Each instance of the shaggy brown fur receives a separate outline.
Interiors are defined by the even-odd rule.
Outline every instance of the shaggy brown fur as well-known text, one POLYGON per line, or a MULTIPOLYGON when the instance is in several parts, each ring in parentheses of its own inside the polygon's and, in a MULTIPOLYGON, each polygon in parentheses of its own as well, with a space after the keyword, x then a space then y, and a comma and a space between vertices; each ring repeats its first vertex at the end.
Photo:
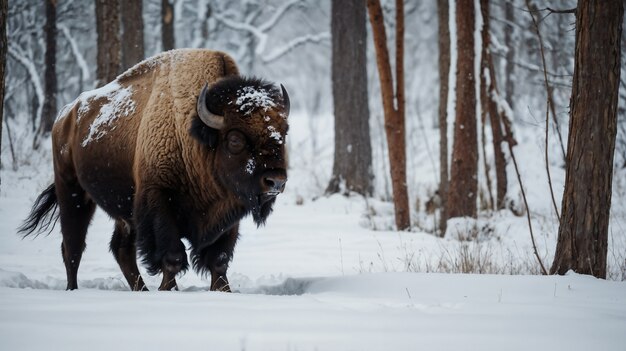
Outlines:
POLYGON ((227 55, 216 51, 186 49, 169 51, 142 62, 127 71, 105 87, 83 94, 61 112, 52 132, 55 181, 39 198, 21 231, 27 235, 39 230, 47 230, 58 204, 63 238, 62 251, 68 277, 68 290, 77 288, 76 275, 84 246, 86 231, 97 204, 117 221, 110 247, 132 289, 146 290, 136 265, 136 242, 143 261, 152 275, 163 271, 162 290, 176 288, 175 275, 188 268, 186 251, 181 239, 186 237, 191 244, 194 267, 202 273, 212 273, 212 290, 229 290, 226 272, 238 235, 238 221, 251 212, 258 225, 262 224, 270 213, 276 194, 282 191, 286 180, 284 140, 288 129, 286 100, 278 88, 264 80, 240 78, 235 62, 227 55), (198 116, 196 105, 201 88, 208 83, 207 109, 224 117, 224 127, 218 130, 205 125, 198 116), (250 91, 261 94, 245 95, 250 91))

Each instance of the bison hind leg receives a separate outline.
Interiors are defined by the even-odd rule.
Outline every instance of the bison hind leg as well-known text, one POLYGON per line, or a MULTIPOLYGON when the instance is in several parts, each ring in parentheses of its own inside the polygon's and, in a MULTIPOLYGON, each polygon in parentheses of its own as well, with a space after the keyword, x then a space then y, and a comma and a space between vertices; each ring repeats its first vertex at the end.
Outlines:
POLYGON ((136 236, 136 230, 128 223, 118 219, 115 223, 115 227, 110 244, 110 249, 118 264, 132 291, 148 291, 142 278, 137 266, 136 255, 136 246, 135 242, 136 236))
POLYGON ((61 229, 63 239, 61 249, 67 275, 67 290, 73 290, 78 288, 77 283, 77 273, 85 246, 86 233, 94 213, 96 205, 86 193, 76 180, 70 181, 64 181, 57 178, 55 181, 56 195, 59 208, 61 229))

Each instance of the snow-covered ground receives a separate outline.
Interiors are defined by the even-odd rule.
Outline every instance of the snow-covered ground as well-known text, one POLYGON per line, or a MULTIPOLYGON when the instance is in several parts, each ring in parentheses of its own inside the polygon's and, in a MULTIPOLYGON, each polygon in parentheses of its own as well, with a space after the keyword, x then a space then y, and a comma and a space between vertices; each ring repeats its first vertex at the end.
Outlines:
MULTIPOLYGON (((0 200, 0 350, 95 350, 104 349, 167 350, 183 348, 222 350, 539 350, 621 350, 626 344, 626 286, 620 275, 626 253, 623 180, 616 178, 609 256, 614 282, 573 274, 565 276, 509 275, 538 272, 524 217, 516 217, 507 211, 477 220, 477 237, 465 242, 453 237, 467 232, 468 221, 462 221, 443 239, 419 230, 433 225, 434 217, 414 213, 415 231, 402 233, 386 230, 392 222, 392 207, 386 202, 354 196, 320 196, 331 169, 332 133, 326 132, 330 119, 318 119, 319 140, 311 140, 309 119, 294 116, 290 133, 290 180, 266 226, 258 229, 250 220, 244 221, 229 275, 235 294, 207 292, 208 282, 191 271, 179 279, 180 292, 157 292, 160 279, 143 273, 151 292, 131 293, 107 247, 114 224, 99 210, 91 226, 79 273, 79 291, 65 292, 65 272, 61 257, 58 228, 49 236, 21 239, 15 229, 26 216, 35 197, 51 180, 50 157, 34 152, 30 164, 21 166, 19 171, 3 170, 0 200), (470 271, 501 273, 497 275, 455 274, 436 273, 470 271)), ((525 133, 519 133, 520 157, 529 194, 540 255, 549 266, 555 245, 555 226, 540 160, 541 151, 525 133)), ((415 162, 420 165, 411 169, 412 195, 425 198, 433 172, 428 162, 415 162)), ((552 172, 558 188, 562 184, 563 174, 557 163, 552 172)), ((426 159, 423 153, 412 153, 413 160, 426 159)), ((433 131, 430 150, 437 150, 433 131)), ((512 194, 518 185, 511 181, 512 194)))
POLYGON ((201 291, 133 293, 129 292, 87 289, 71 292, 35 289, 0 288, 0 348, 4 350, 35 350, 52 349, 75 350, 170 350, 185 349, 216 350, 558 350, 622 350, 626 341, 626 288, 624 284, 575 275, 560 277, 384 273, 290 280, 277 287, 241 294, 213 293, 201 291))

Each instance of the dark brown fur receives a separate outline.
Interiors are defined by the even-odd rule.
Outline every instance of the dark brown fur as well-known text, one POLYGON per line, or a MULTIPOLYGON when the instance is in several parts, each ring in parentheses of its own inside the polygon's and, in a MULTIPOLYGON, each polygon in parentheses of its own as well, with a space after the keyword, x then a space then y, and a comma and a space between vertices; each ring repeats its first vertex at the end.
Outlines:
POLYGON ((240 77, 232 59, 223 53, 204 50, 175 50, 144 61, 123 74, 102 90, 85 93, 62 111, 52 131, 55 183, 41 194, 30 215, 20 230, 24 235, 48 230, 56 217, 57 205, 63 238, 62 251, 68 278, 68 289, 77 289, 77 272, 85 245, 85 234, 97 204, 116 221, 110 248, 131 288, 135 290, 147 290, 135 263, 137 249, 150 274, 163 273, 162 291, 177 288, 175 275, 188 269, 186 250, 181 238, 190 241, 192 264, 197 271, 211 275, 211 290, 230 291, 226 274, 238 236, 239 220, 250 213, 260 226, 271 212, 276 194, 283 189, 286 176, 284 140, 288 128, 283 98, 280 89, 265 81, 240 77), (209 84, 207 107, 210 111, 224 116, 225 125, 220 131, 203 124, 196 111, 198 95, 205 82, 209 84), (264 90, 272 103, 270 107, 254 104, 245 111, 236 103, 245 87, 264 90))

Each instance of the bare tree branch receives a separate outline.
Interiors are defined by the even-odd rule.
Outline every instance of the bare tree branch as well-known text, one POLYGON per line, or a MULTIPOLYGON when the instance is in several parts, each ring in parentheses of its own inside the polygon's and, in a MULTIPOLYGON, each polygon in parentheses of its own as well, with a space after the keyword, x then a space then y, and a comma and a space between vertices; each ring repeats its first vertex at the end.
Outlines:
POLYGON ((512 132, 511 120, 509 118, 504 112, 501 116, 503 125, 505 129, 505 136, 504 138, 507 142, 508 147, 513 164, 521 191, 524 203, 526 210, 526 214, 533 250, 534 254, 537 259, 541 269, 543 275, 548 275, 548 272, 545 267, 540 256, 539 256, 534 236, 528 203, 516 158, 514 152, 513 148, 517 143, 514 138, 512 132))
POLYGON ((303 1, 304 0, 293 0, 283 4, 278 8, 273 16, 266 22, 254 27, 253 22, 261 11, 258 11, 248 16, 244 22, 238 22, 226 17, 223 13, 215 13, 214 18, 231 28, 237 30, 249 32, 257 38, 255 53, 258 55, 262 54, 265 50, 267 42, 268 36, 267 32, 278 23, 278 22, 289 9, 295 5, 303 1))
POLYGON ((214 16, 215 19, 221 22, 225 25, 233 29, 242 31, 246 31, 254 35, 258 40, 255 51, 256 54, 259 54, 263 52, 265 48, 267 40, 267 34, 260 30, 259 28, 255 27, 249 23, 244 22, 240 22, 234 21, 224 16, 220 13, 215 13, 214 16))
MULTIPOLYGON (((542 73, 543 75, 544 70, 540 67, 530 63, 519 61, 512 61, 512 63, 518 67, 528 70, 528 71, 542 73)), ((546 70, 545 72, 549 77, 557 78, 572 77, 572 74, 559 74, 551 72, 546 70)), ((505 55, 497 51, 491 50, 492 55, 501 58, 505 58, 505 55)), ((559 84, 566 84, 565 81, 560 81, 559 84)), ((556 83, 553 79, 551 83, 556 83)))
POLYGON ((36 123, 40 121, 42 112, 44 97, 44 93, 38 71, 34 64, 27 56, 23 49, 16 45, 11 45, 11 43, 8 47, 8 54, 12 57, 25 68, 28 73, 30 80, 33 85, 38 102, 38 107, 36 113, 36 123))
MULTIPOLYGON (((560 223, 560 216, 554 194, 549 166, 548 144, 549 128, 549 118, 550 106, 554 106, 552 98, 551 88, 549 85, 546 69, 546 65, 543 42, 538 24, 530 8, 529 0, 526 0, 526 4, 528 8, 540 46, 540 51, 542 60, 545 86, 546 90, 547 98, 545 125, 545 165, 548 179, 548 183, 550 191, 552 202, 555 212, 557 218, 560 223)), ((553 109, 553 115, 556 124, 556 117, 553 109)))
POLYGON ((287 2, 282 5, 278 8, 273 16, 266 22, 259 26, 259 28, 262 32, 266 32, 276 25, 282 16, 293 6, 299 3, 303 2, 303 0, 294 0, 287 2))
POLYGON ((296 48, 307 43, 320 43, 330 39, 330 33, 326 32, 322 32, 322 33, 307 35, 295 38, 291 40, 284 46, 273 51, 273 52, 262 58, 263 62, 267 64, 276 60, 280 58, 296 48))
POLYGON ((561 10, 556 10, 549 7, 547 7, 543 10, 546 10, 550 12, 550 13, 565 14, 575 14, 577 9, 576 8, 561 10))
POLYGON ((58 29, 62 32, 64 36, 68 41, 72 50, 72 52, 75 58, 77 63, 81 70, 84 81, 90 78, 90 73, 89 68, 86 61, 79 48, 77 43, 71 35, 70 31, 66 25, 61 23, 57 25, 58 29))
MULTIPOLYGON (((255 15, 251 15, 246 18, 244 22, 235 21, 221 13, 215 13, 214 18, 230 28, 241 31, 245 31, 250 33, 257 38, 256 46, 254 51, 256 55, 260 55, 265 51, 269 35, 267 32, 273 28, 285 14, 289 9, 303 2, 303 0, 292 0, 281 5, 270 19, 256 27, 252 22, 258 17, 255 15)), ((307 43, 320 43, 329 39, 330 35, 328 32, 306 35, 292 39, 285 45, 273 51, 261 59, 265 63, 270 63, 280 58, 294 49, 307 43)))

